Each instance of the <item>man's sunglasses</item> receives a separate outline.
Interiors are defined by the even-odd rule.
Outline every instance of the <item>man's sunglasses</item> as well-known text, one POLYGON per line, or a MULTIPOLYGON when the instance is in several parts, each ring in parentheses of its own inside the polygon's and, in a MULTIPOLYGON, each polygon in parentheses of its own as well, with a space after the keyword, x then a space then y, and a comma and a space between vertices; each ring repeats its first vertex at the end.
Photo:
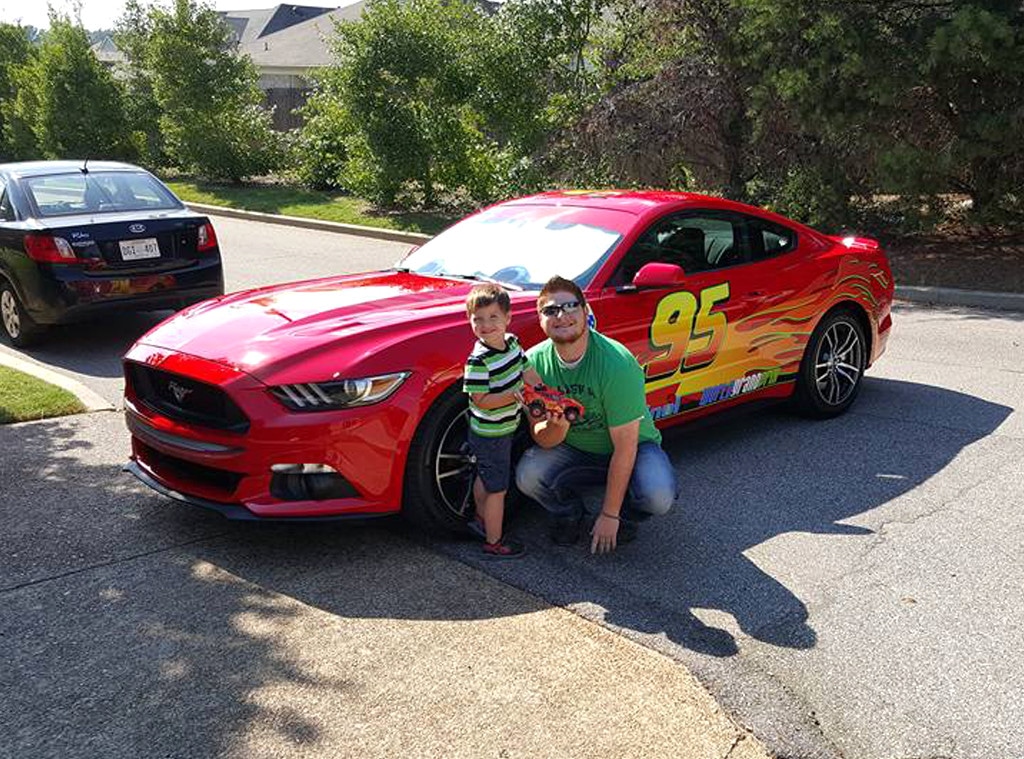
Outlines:
POLYGON ((555 317, 564 314, 572 314, 578 311, 581 307, 580 301, 572 300, 557 304, 550 304, 539 309, 539 312, 546 317, 555 317))

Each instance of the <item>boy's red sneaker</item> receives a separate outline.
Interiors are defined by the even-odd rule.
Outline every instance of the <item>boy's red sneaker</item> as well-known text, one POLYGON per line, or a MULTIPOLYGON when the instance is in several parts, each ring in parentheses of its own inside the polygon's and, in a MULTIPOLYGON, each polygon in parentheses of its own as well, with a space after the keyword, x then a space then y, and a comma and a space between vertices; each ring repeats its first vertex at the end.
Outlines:
POLYGON ((525 555, 525 548, 520 542, 512 540, 502 539, 495 543, 490 543, 484 542, 482 549, 485 557, 496 559, 518 559, 525 555))

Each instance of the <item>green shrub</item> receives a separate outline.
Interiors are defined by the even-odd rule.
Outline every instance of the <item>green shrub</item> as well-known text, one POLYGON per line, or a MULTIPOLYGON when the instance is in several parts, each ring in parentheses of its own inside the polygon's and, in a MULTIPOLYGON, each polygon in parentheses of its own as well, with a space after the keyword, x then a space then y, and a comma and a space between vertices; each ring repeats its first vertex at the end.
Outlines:
POLYGON ((9 133, 12 145, 24 157, 35 155, 49 159, 84 158, 132 159, 135 155, 118 85, 93 54, 85 30, 65 16, 50 14, 51 27, 36 54, 14 72, 17 93, 11 106, 6 110, 12 122, 9 133))

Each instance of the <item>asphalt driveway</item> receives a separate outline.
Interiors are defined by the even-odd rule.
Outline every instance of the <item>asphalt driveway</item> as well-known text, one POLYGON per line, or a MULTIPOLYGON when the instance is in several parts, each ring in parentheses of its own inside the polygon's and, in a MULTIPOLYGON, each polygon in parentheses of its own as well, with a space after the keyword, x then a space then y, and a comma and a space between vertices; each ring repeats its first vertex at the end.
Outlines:
MULTIPOLYGON (((830 422, 808 423, 776 408, 668 435, 665 445, 681 476, 678 508, 609 559, 548 546, 538 514, 525 512, 516 527, 531 545, 530 557, 510 566, 481 565, 465 543, 418 544, 385 528, 320 530, 235 525, 156 497, 119 472, 128 437, 115 413, 0 429, 0 651, 0 695, 11 730, 0 731, 0 755, 97 755, 118 744, 142 753, 250 755, 265 746, 284 755, 373 753, 555 755, 720 756, 755 746, 702 700, 681 695, 685 672, 651 649, 687 665, 734 716, 783 757, 1014 759, 1024 755, 1024 622, 1020 590, 1024 583, 1024 314, 899 306, 890 350, 871 371, 853 412, 830 422), (708 744, 679 732, 695 713, 711 730, 708 744), (564 606, 623 635, 618 637, 548 604, 564 606)), ((118 394, 118 356, 140 324, 122 322, 65 334, 34 357, 118 394)), ((302 239, 292 274, 306 277, 325 262, 302 239)), ((336 269, 368 267, 355 259, 327 262, 336 269)))
MULTIPOLYGON (((682 495, 674 513, 646 526, 639 539, 606 560, 594 560, 581 545, 568 551, 547 547, 539 517, 527 513, 519 529, 531 545, 545 546, 520 565, 487 570, 494 576, 607 625, 686 664, 736 716, 782 757, 1013 759, 1024 755, 1024 622, 1020 591, 1024 582, 1024 315, 899 307, 890 351, 870 374, 851 413, 826 423, 801 420, 779 409, 668 435, 665 444, 681 477, 682 495)), ((474 555, 463 546, 444 548, 472 564, 474 555)))
POLYGON ((0 756, 22 759, 89 757, 435 757, 530 756, 563 757, 681 756, 696 759, 767 759, 762 746, 730 719, 682 666, 670 659, 432 551, 384 527, 245 525, 166 501, 119 472, 127 444, 120 415, 108 410, 69 419, 1 427, 0 510, 0 756))

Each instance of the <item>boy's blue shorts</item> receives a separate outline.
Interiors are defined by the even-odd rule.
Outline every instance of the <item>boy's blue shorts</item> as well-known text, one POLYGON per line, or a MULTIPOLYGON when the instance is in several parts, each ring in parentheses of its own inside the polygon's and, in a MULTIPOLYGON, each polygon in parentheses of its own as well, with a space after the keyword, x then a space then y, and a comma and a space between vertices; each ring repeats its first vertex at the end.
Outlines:
POLYGON ((511 471, 512 434, 499 437, 484 437, 469 431, 468 436, 469 448, 476 459, 477 471, 486 491, 491 494, 506 491, 509 487, 511 471))

